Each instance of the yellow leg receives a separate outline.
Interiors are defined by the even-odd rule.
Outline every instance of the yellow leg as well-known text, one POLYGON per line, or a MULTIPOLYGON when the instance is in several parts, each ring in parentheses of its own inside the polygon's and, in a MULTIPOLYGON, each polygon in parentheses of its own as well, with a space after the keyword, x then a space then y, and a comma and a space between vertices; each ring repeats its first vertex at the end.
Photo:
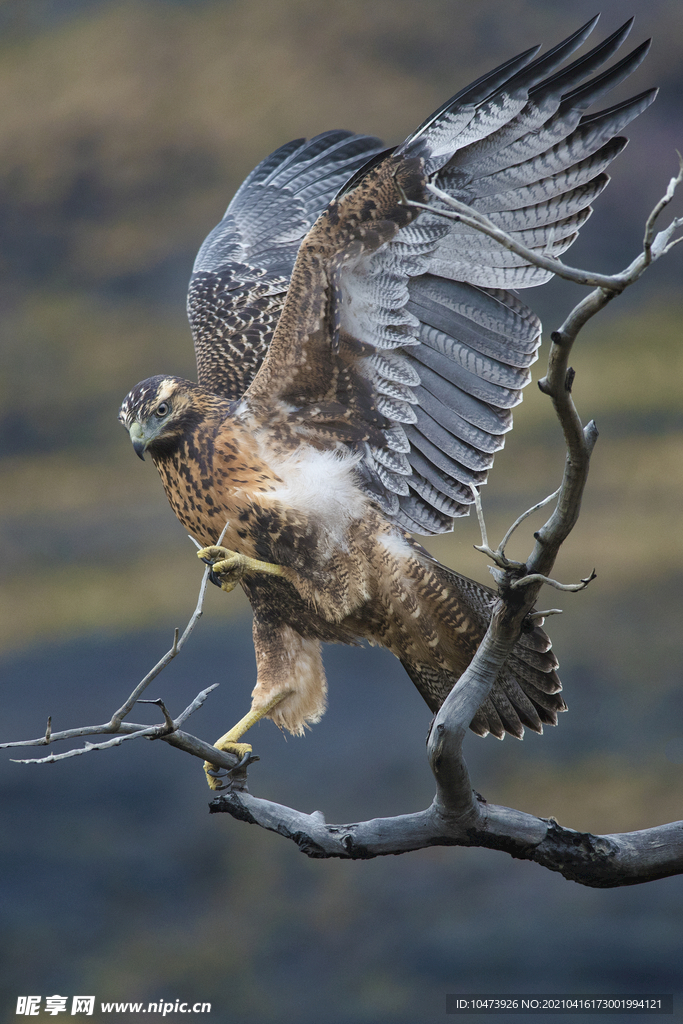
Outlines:
MULTIPOLYGON (((266 715, 284 699, 292 691, 288 690, 277 694, 265 705, 257 709, 253 709, 249 712, 234 726, 218 740, 213 744, 217 749, 233 753, 241 759, 248 753, 252 752, 252 746, 247 743, 240 743, 236 742, 249 729, 266 715)), ((215 776, 216 768, 211 762, 205 761, 204 768, 209 786, 213 791, 223 788, 220 779, 215 776)))
POLYGON ((232 591, 244 575, 256 572, 274 575, 282 575, 282 567, 272 563, 264 562, 215 545, 197 551, 198 558, 211 565, 215 575, 221 578, 221 589, 227 592, 232 591))

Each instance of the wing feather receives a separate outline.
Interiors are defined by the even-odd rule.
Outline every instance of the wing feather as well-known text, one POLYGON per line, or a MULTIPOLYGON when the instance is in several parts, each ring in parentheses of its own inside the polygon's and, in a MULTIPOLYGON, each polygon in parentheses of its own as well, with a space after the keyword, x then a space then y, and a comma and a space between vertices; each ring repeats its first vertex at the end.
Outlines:
POLYGON ((382 148, 378 139, 334 130, 309 140, 294 140, 274 152, 254 169, 237 192, 220 223, 211 232, 199 250, 190 282, 187 307, 195 345, 199 383, 230 400, 240 398, 257 373, 277 326, 301 240, 345 181, 382 148))
MULTIPOLYGON (((595 27, 596 18, 541 57, 534 47, 484 76, 442 105, 397 150, 381 152, 378 141, 335 133, 285 147, 252 173, 199 254, 196 272, 217 274, 233 281, 222 324, 239 317, 259 339, 249 342, 248 371, 238 371, 240 388, 249 385, 240 408, 256 430, 286 451, 305 444, 355 452, 360 483, 394 522, 423 534, 449 530, 457 516, 466 514, 512 424, 511 410, 519 403, 540 343, 541 322, 510 289, 534 287, 553 276, 468 226, 439 216, 443 204, 426 190, 428 180, 487 216, 529 248, 558 255, 572 244, 609 179, 605 171, 628 141, 618 133, 655 99, 652 89, 597 113, 585 114, 589 107, 633 72, 648 51, 646 42, 603 71, 631 30, 630 20, 587 53, 562 67, 595 27), (341 187, 332 203, 327 199, 333 179, 341 187), (410 200, 429 204, 428 211, 410 205, 410 200), (313 212, 323 213, 311 228, 313 212)), ((487 709, 490 731, 540 727, 558 708, 542 696, 519 699, 510 683, 487 709)), ((208 346, 213 358, 223 351, 214 331, 208 346)), ((215 359, 210 372, 224 386, 215 359)))

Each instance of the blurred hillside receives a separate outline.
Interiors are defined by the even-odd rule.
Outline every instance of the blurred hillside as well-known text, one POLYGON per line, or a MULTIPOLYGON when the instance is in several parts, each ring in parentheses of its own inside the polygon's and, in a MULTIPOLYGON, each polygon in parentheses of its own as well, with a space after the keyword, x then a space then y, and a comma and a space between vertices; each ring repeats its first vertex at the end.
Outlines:
MULTIPOLYGON (((39 734, 49 712, 65 727, 105 719, 191 614, 200 575, 192 547, 169 509, 153 466, 138 461, 116 419, 120 401, 135 382, 158 371, 195 376, 184 294, 196 250, 253 164, 288 139, 342 126, 397 142, 456 89, 532 43, 554 44, 595 13, 594 0, 347 0, 0 0, 0 651, 6 738, 39 734)), ((680 982, 680 879, 619 893, 582 892, 540 869, 481 852, 442 850, 367 865, 307 864, 281 840, 206 814, 202 773, 173 750, 125 748, 39 770, 3 763, 1 979, 9 1008, 19 991, 96 991, 119 1000, 189 991, 219 1003, 218 1020, 319 1021, 346 1023, 442 1020, 443 992, 536 985, 669 991, 680 982)), ((595 418, 601 431, 581 520, 558 564, 557 577, 572 582, 596 568, 599 576, 584 595, 545 594, 544 604, 566 609, 549 622, 571 710, 545 737, 469 744, 474 783, 489 798, 593 830, 638 828, 680 816, 682 535, 683 471, 681 248, 593 321, 576 348, 574 397, 584 418, 595 418)), ((267 722, 258 732, 253 791, 340 818, 414 810, 432 799, 422 742, 429 716, 398 664, 371 651, 331 651, 331 711, 305 741, 285 742, 267 722)), ((677 0, 603 0, 596 40, 637 14, 627 50, 652 34, 654 46, 642 68, 604 104, 659 84, 658 101, 627 130, 631 140, 567 262, 601 271, 618 270, 636 256, 646 216, 676 170, 681 138, 683 7, 677 0)), ((157 692, 183 707, 206 682, 227 682, 197 718, 196 731, 208 738, 244 712, 254 670, 244 601, 209 588, 207 620, 157 692)), ((565 454, 546 400, 532 384, 483 496, 490 538, 498 540, 518 513, 557 487, 565 454)), ((429 547, 461 572, 489 581, 475 521, 465 520, 429 547)), ((581 295, 580 290, 556 281, 523 295, 552 330, 581 295)), ((509 553, 525 555, 531 533, 522 531, 509 553)))

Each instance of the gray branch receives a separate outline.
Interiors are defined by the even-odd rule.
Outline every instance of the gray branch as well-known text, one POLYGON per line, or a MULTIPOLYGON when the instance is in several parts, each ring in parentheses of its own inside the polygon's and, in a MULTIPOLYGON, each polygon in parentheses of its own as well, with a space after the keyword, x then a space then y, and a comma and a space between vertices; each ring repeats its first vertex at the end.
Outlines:
POLYGON ((327 824, 321 811, 308 814, 256 797, 244 791, 220 795, 209 805, 212 813, 226 812, 239 820, 258 825, 295 842, 306 855, 313 858, 370 859, 378 856, 404 853, 431 846, 481 847, 503 851, 517 859, 528 860, 560 873, 566 878, 591 887, 604 888, 643 883, 683 872, 683 821, 639 831, 598 836, 561 827, 553 818, 543 819, 509 808, 486 803, 481 797, 477 797, 474 812, 468 815, 445 815, 436 800, 425 811, 345 825, 327 824))

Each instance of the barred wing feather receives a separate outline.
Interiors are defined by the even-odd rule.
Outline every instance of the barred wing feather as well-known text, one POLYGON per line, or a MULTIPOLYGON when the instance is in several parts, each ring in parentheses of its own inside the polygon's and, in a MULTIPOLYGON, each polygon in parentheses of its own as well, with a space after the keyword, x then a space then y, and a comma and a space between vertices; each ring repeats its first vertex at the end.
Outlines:
POLYGON ((187 306, 194 339, 199 383, 232 400, 239 398, 252 381, 266 353, 276 327, 301 241, 343 183, 382 148, 378 139, 332 130, 307 141, 300 139, 284 145, 260 163, 239 188, 221 221, 202 244, 195 262, 189 288, 187 306))
POLYGON ((535 287, 552 276, 468 226, 440 216, 444 204, 425 189, 428 181, 479 211, 531 249, 559 256, 571 245, 609 179, 605 171, 627 142, 619 133, 655 99, 654 89, 591 115, 584 112, 636 69, 649 49, 646 42, 602 72, 630 32, 631 20, 583 56, 562 67, 595 27, 596 18, 540 58, 535 47, 484 76, 443 105, 396 150, 382 152, 378 140, 336 132, 278 150, 250 175, 198 255, 189 298, 201 381, 234 398, 246 389, 244 409, 291 441, 358 451, 361 484, 393 521, 411 531, 429 534, 451 530, 455 517, 466 514, 512 424, 512 409, 519 403, 540 343, 541 323, 511 289, 535 287), (405 198, 429 204, 427 211, 411 207, 405 198))
MULTIPOLYGON (((393 520, 414 532, 435 533, 450 530, 455 517, 466 513, 512 423, 511 412, 530 378, 529 367, 536 360, 541 331, 540 321, 509 290, 541 285, 552 276, 472 228, 425 212, 374 253, 369 253, 343 275, 341 325, 362 343, 399 358, 419 377, 420 384, 405 382, 401 391, 389 390, 383 365, 366 358, 363 368, 377 395, 377 407, 391 424, 385 447, 369 444, 363 467, 366 485, 393 520), (396 448, 397 434, 402 452, 400 464, 386 459, 386 450, 396 448)), ((419 154, 437 187, 485 214, 529 248, 558 256, 569 248, 591 212, 591 203, 609 182, 605 170, 627 143, 618 133, 651 103, 657 91, 651 90, 601 112, 584 117, 583 110, 638 67, 650 44, 644 43, 616 65, 586 84, 578 84, 612 56, 629 32, 630 21, 591 52, 546 80, 539 80, 582 43, 593 22, 545 56, 516 71, 502 84, 494 78, 494 94, 475 97, 466 91, 408 139, 397 151, 407 157, 419 154)), ((444 205, 433 196, 429 201, 436 211, 444 205)))

